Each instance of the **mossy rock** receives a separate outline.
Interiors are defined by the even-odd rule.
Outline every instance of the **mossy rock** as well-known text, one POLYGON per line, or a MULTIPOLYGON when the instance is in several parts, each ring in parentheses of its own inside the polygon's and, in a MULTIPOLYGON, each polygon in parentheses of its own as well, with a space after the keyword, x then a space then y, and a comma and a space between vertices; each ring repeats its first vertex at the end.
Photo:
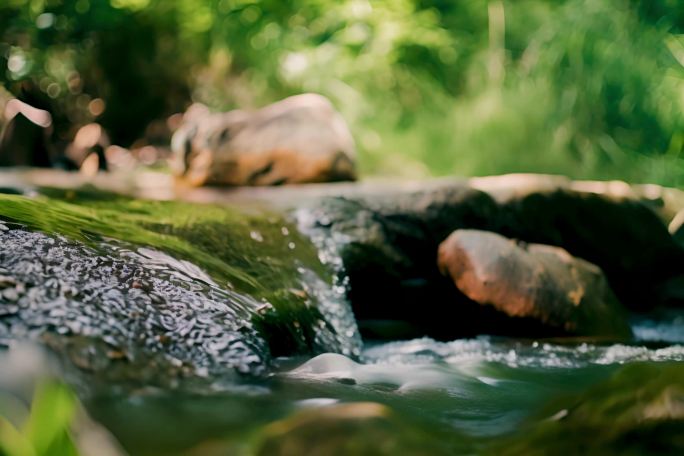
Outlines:
POLYGON ((416 423, 407 421, 385 405, 372 402, 355 402, 302 410, 267 426, 256 439, 254 454, 259 456, 330 455, 394 455, 399 454, 415 456, 440 455, 454 454, 451 439, 437 432, 430 432, 416 423))
POLYGON ((622 368, 606 381, 577 396, 558 400, 547 407, 513 436, 498 443, 492 449, 491 454, 512 455, 580 454, 595 455, 665 455, 684 454, 684 363, 636 363, 622 368))
MULTIPOLYGON (((187 366, 187 371, 236 370, 249 373, 264 372, 273 356, 333 351, 355 356, 361 347, 355 323, 344 297, 333 291, 331 272, 319 261, 317 249, 279 213, 257 208, 251 210, 185 203, 136 200, 90 189, 72 190, 43 189, 38 196, 0 195, 0 235, 3 247, 0 253, 0 275, 7 279, 0 292, 7 296, 0 308, 4 315, 0 329, 0 339, 48 337, 53 348, 74 345, 54 339, 86 338, 105 341, 101 358, 129 362, 155 354, 166 360, 159 364, 187 366)), ((92 369, 106 369, 99 362, 92 369)))

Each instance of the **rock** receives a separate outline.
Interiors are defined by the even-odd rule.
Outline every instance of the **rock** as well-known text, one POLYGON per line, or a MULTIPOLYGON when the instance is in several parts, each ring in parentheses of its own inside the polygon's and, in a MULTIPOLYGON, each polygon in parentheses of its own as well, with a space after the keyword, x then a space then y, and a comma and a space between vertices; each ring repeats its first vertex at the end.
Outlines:
POLYGON ((70 190, 44 189, 41 198, 0 194, 0 346, 19 340, 42 341, 71 366, 113 380, 131 380, 166 385, 184 376, 229 375, 235 373, 260 375, 268 372, 272 357, 335 352, 358 357, 361 343, 353 316, 343 296, 332 288, 332 274, 319 261, 315 248, 289 223, 273 212, 232 208, 134 200, 93 190, 70 190))
POLYGON ((671 222, 668 227, 669 232, 670 232, 675 240, 680 244, 684 244, 684 209, 677 213, 671 222))
POLYGON ((327 99, 316 94, 304 94, 288 98, 253 112, 239 110, 213 114, 197 105, 186 114, 184 124, 174 135, 172 142, 177 171, 182 180, 192 185, 214 184, 219 185, 277 185, 289 183, 298 183, 352 180, 356 178, 354 141, 344 120, 327 99))
POLYGON ((678 212, 684 209, 684 191, 676 188, 665 187, 653 184, 629 184, 619 181, 602 182, 596 181, 576 181, 571 184, 573 189, 581 191, 587 191, 610 195, 614 197, 619 197, 628 198, 640 201, 645 204, 655 212, 663 221, 667 226, 671 223, 678 212), (597 191, 602 187, 607 187, 608 192, 597 191))
POLYGON ((340 259, 339 268, 357 319, 363 332, 368 336, 397 338, 416 337, 427 335, 440 339, 450 340, 455 337, 476 335, 480 328, 477 323, 482 311, 479 305, 471 305, 472 315, 454 312, 452 306, 444 305, 446 296, 453 297, 453 287, 439 272, 437 265, 437 250, 439 243, 456 228, 473 227, 487 229, 496 215, 496 205, 489 195, 452 181, 419 192, 387 191, 343 198, 324 198, 312 207, 298 211, 300 229, 309 234, 322 251, 323 258, 340 259), (419 302, 421 311, 415 311, 419 302))
POLYGON ((534 193, 553 191, 561 189, 569 189, 573 181, 565 176, 553 175, 516 173, 503 175, 480 177, 476 177, 469 179, 468 183, 471 187, 487 193, 493 197, 497 202, 505 202, 514 198, 528 195, 534 193))
POLYGON ((107 163, 104 152, 111 145, 107 134, 99 123, 90 123, 79 128, 73 140, 67 147, 65 151, 66 158, 70 160, 74 165, 87 175, 93 175, 99 170, 107 170, 107 163))
POLYGON ((0 133, 0 166, 22 166, 45 167, 51 166, 50 148, 48 139, 52 122, 52 118, 48 112, 33 107, 14 98, 6 104, 4 116, 7 122, 0 133))
POLYGON ((441 271, 452 279, 459 290, 472 300, 482 305, 491 306, 513 318, 510 324, 515 324, 515 318, 526 318, 536 320, 559 334, 626 337, 631 333, 620 304, 608 285, 602 272, 597 266, 578 258, 573 257, 563 249, 546 245, 518 243, 495 233, 475 230, 456 230, 439 247, 439 266, 441 271))
POLYGON ((684 454, 684 363, 635 363, 623 367, 607 380, 575 396, 556 400, 546 406, 535 418, 507 438, 495 441, 486 454, 507 455, 535 454, 640 455, 667 455, 684 454))
POLYGON ((488 193, 500 201, 510 200, 514 196, 520 197, 538 192, 547 193, 560 190, 600 195, 613 200, 628 200, 637 201, 652 209, 665 224, 670 224, 677 213, 684 208, 684 191, 652 184, 629 184, 623 181, 590 181, 578 180, 574 181, 566 177, 557 175, 531 174, 518 173, 504 175, 470 178, 469 185, 488 193))
MULTIPOLYGON (((681 306, 684 301, 682 248, 674 241, 652 206, 637 197, 610 195, 572 188, 576 184, 564 178, 541 176, 508 176, 467 181, 450 178, 418 182, 372 182, 324 184, 278 187, 200 188, 174 192, 170 181, 160 180, 161 188, 155 188, 152 177, 137 175, 141 179, 135 195, 150 198, 181 198, 196 202, 208 202, 236 207, 267 207, 292 218, 298 226, 318 246, 318 256, 335 269, 337 274, 336 293, 346 294, 365 335, 395 339, 427 335, 442 340, 474 336, 483 333, 526 336, 549 330, 536 320, 522 319, 512 329, 509 317, 491 307, 479 305, 455 289, 452 281, 442 275, 437 266, 438 245, 455 229, 476 229, 490 231, 527 242, 557 246, 600 267, 620 301, 634 310, 648 310, 659 305, 681 306)), ((216 254, 217 246, 223 251, 222 260, 249 269, 260 263, 261 251, 232 251, 233 245, 220 237, 229 234, 236 221, 232 220, 214 227, 204 251, 216 254)), ((21 186, 16 179, 4 180, 0 171, 0 186, 25 188, 29 193, 37 187, 74 187, 74 175, 60 173, 58 179, 49 179, 55 172, 32 172, 26 178, 34 184, 21 186)), ((121 192, 127 189, 106 174, 100 174, 91 180, 94 185, 121 192)), ((265 319, 288 341, 293 327, 281 328, 276 321, 265 319)), ((275 257, 289 258, 288 243, 283 243, 275 257)), ((286 290, 300 290, 300 285, 282 286, 283 295, 296 296, 286 290)), ((248 230, 244 237, 231 237, 236 247, 251 235, 248 230)), ((258 277, 260 283, 269 283, 270 277, 258 277)), ((625 190, 623 186, 611 183, 608 187, 625 190)), ((204 242, 204 237, 196 236, 192 242, 204 242)), ((289 344, 274 343, 274 347, 285 347, 289 344)))
MULTIPOLYGON (((341 197, 326 197, 297 212, 301 228, 312 237, 328 258, 341 258, 341 274, 345 279, 349 297, 362 330, 368 336, 397 338, 427 335, 440 339, 471 336, 481 332, 511 335, 510 324, 493 310, 475 304, 465 296, 454 297, 453 286, 441 276, 437 267, 437 247, 453 230, 466 228, 490 231, 527 242, 551 245, 563 248, 576 257, 583 258, 601 268, 621 303, 635 310, 647 310, 662 305, 681 305, 684 301, 683 287, 676 286, 683 275, 684 252, 671 237, 662 221, 648 205, 633 197, 619 197, 572 189, 567 178, 548 176, 502 176, 467 182, 447 179, 423 184, 423 191, 397 186, 375 193, 370 190, 341 197), (454 310, 454 299, 459 301, 460 314, 454 310), (422 311, 414 312, 418 302, 422 311)), ((522 320, 518 325, 518 336, 543 331, 545 327, 527 319, 529 327, 524 330, 522 320)))
POLYGON ((661 215, 666 224, 670 225, 674 220, 678 214, 684 210, 684 191, 680 189, 657 186, 649 185, 651 186, 644 186, 651 190, 653 194, 658 195, 658 198, 663 202, 657 210, 661 215))
POLYGON ((270 425, 265 429, 256 446, 255 454, 288 456, 301 455, 393 455, 397 454, 416 455, 432 455, 453 454, 447 444, 419 427, 406 423, 389 408, 381 404, 372 402, 357 402, 355 403, 340 404, 299 411, 291 416, 270 425))
POLYGON ((651 309, 659 305, 684 305, 678 296, 669 296, 665 290, 672 289, 665 284, 684 276, 684 249, 670 235, 664 222, 656 213, 651 205, 634 196, 625 195, 623 186, 615 184, 612 192, 602 193, 577 189, 577 183, 568 184, 564 178, 557 178, 551 183, 548 176, 511 175, 472 179, 469 184, 492 195, 498 203, 496 222, 489 230, 523 241, 562 247, 573 255, 591 261, 603 270, 620 301, 631 309, 639 311, 651 309))

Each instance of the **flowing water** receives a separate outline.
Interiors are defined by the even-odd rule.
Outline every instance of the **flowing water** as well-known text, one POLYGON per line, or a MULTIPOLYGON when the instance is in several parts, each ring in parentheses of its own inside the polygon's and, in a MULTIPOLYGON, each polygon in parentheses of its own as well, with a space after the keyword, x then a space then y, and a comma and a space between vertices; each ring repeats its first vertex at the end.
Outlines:
MULTIPOLYGON (((438 342, 427 338, 378 344, 368 343, 359 362, 338 354, 322 354, 312 359, 279 359, 280 370, 261 382, 238 383, 218 378, 209 383, 188 384, 174 390, 148 389, 113 393, 105 390, 90 403, 95 415, 138 453, 163 454, 168 451, 195 446, 201 440, 227 439, 235 445, 266 424, 283 418, 300 409, 324 407, 343 402, 371 401, 387 405, 401 416, 417 420, 420 426, 433 430, 454 431, 452 447, 476 450, 482 442, 512 433, 549 401, 560 396, 579 393, 591 386, 607 379, 626 364, 645 368, 684 361, 684 345, 662 342, 656 348, 645 342, 602 346, 585 343, 568 345, 526 340, 496 339, 485 336, 475 339, 438 342)), ((681 323, 670 328, 681 337, 684 327, 681 323)))
MULTIPOLYGON (((71 193, 45 189, 38 195, 0 195, 0 347, 10 348, 20 339, 40 340, 62 359, 62 374, 76 390, 93 418, 100 422, 133 454, 234 454, 264 451, 264 439, 292 416, 345 403, 382 403, 402 425, 419 431, 418 442, 441 453, 491 453, 490 443, 515 437, 536 420, 561 420, 569 411, 554 403, 560 397, 572 397, 613 378, 629 365, 650 379, 663 368, 674 369, 673 385, 683 379, 681 365, 684 360, 684 312, 635 317, 632 322, 635 339, 627 343, 605 344, 587 340, 530 340, 486 336, 443 342, 427 338, 388 342, 361 341, 344 294, 344 279, 335 278, 329 268, 339 266, 327 238, 317 249, 287 220, 263 210, 230 210, 222 208, 135 201, 97 193, 71 193)), ((363 439, 373 434, 349 433, 347 439, 363 439)), ((329 439, 337 438, 325 427, 329 439)))

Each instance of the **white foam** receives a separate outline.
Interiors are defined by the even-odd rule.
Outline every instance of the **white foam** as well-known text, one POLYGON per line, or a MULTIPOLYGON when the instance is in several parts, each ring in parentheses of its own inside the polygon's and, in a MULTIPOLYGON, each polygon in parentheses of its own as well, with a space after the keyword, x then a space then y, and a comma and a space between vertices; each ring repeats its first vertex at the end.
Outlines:
POLYGON ((458 376, 442 366, 435 364, 424 364, 406 365, 385 363, 381 364, 360 364, 342 355, 330 353, 326 353, 315 357, 302 365, 286 374, 291 377, 327 381, 340 381, 362 385, 383 384, 396 386, 398 391, 407 391, 420 389, 447 388, 455 385, 458 381, 458 376))

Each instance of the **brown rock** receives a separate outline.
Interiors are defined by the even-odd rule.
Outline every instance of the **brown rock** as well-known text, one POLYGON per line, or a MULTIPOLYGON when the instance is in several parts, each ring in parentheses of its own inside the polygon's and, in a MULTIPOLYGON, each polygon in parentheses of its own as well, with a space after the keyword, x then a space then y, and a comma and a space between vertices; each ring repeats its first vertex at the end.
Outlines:
POLYGON ((288 98, 253 112, 237 110, 225 113, 209 113, 205 107, 195 105, 186 113, 183 126, 174 134, 172 145, 177 172, 183 181, 193 185, 213 184, 224 185, 278 185, 286 183, 297 183, 354 180, 356 176, 354 163, 355 153, 354 141, 344 120, 327 99, 316 94, 305 94, 288 98))
POLYGON ((672 222, 676 214, 684 208, 684 191, 674 188, 665 187, 653 184, 630 184, 620 180, 604 181, 572 180, 564 176, 539 174, 516 173, 512 174, 470 178, 469 185, 488 193, 502 203, 517 198, 523 198, 535 193, 548 193, 562 190, 568 192, 575 192, 579 194, 595 194, 614 201, 629 201, 641 203, 652 210, 668 225, 672 222))
POLYGON ((675 215, 668 227, 669 231, 672 235, 674 239, 682 245, 684 245, 684 208, 675 215))
POLYGON ((451 277, 459 290, 469 298, 482 305, 491 306, 511 317, 532 318, 562 333, 576 335, 625 337, 631 334, 621 306, 609 286, 600 268, 586 261, 572 256, 564 249, 540 244, 522 244, 491 232, 472 230, 456 230, 440 245, 438 263, 442 273, 451 277))
POLYGON ((599 266, 605 273, 612 288, 625 306, 636 311, 648 310, 661 305, 684 305, 681 295, 669 293, 673 288, 668 284, 684 279, 684 249, 673 238, 668 231, 663 207, 668 207, 667 213, 671 213, 676 195, 672 192, 658 192, 656 186, 631 186, 618 182, 572 182, 557 176, 531 175, 505 175, 470 179, 470 185, 489 194, 497 201, 499 209, 495 220, 490 229, 505 236, 530 242, 562 247, 575 256, 583 258, 599 266), (671 194, 668 201, 664 194, 671 194))
POLYGON ((52 118, 48 112, 33 107, 14 98, 6 103, 4 115, 6 122, 0 134, 0 166, 14 166, 47 167, 51 165, 51 153, 48 139, 51 132, 52 118))
POLYGON ((364 335, 375 338, 409 338, 427 335, 444 340, 478 335, 480 329, 476 323, 483 311, 479 305, 472 304, 473 315, 467 315, 461 306, 457 312, 452 304, 453 285, 439 273, 437 266, 437 250, 440 242, 457 228, 488 229, 489 223, 496 215, 496 205, 488 195, 469 188, 462 183, 445 182, 420 191, 409 191, 394 187, 375 193, 366 191, 364 195, 323 199, 309 210, 299 211, 301 230, 330 245, 330 240, 335 240, 336 255, 343 262, 345 279, 349 286, 347 295, 364 335))
POLYGON ((82 170, 88 175, 93 175, 99 170, 106 170, 107 166, 104 151, 111 145, 107 134, 102 127, 102 126, 96 123, 90 123, 79 128, 73 140, 67 147, 65 151, 65 155, 74 165, 82 170))

